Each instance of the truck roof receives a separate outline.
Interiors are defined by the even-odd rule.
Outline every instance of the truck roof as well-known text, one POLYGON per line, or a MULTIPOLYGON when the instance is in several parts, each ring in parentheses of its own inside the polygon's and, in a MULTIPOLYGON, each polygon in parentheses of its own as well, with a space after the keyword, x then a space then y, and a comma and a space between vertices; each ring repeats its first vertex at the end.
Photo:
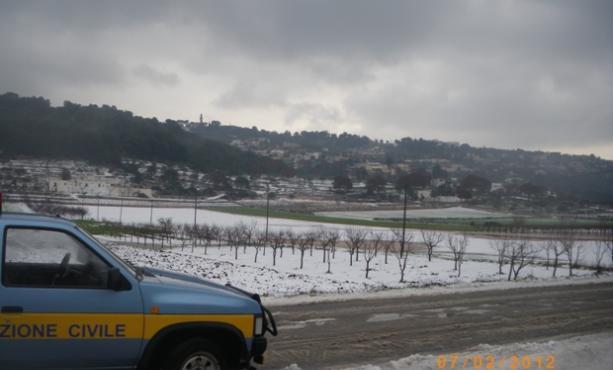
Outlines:
POLYGON ((2 212, 0 215, 0 222, 4 221, 33 222, 39 222, 59 224, 66 226, 74 226, 74 223, 68 220, 58 217, 47 216, 39 214, 26 213, 8 212, 2 212))

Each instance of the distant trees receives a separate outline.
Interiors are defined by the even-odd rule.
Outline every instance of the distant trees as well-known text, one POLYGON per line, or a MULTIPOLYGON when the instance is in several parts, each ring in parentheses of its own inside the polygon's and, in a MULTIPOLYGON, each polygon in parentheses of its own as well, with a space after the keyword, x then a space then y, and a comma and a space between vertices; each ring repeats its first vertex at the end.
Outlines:
POLYGON ((528 182, 521 185, 520 184, 519 190, 522 194, 531 198, 540 197, 544 196, 547 192, 547 191, 546 187, 528 182))
POLYGON ((353 184, 351 180, 348 176, 340 175, 342 176, 335 176, 333 182, 333 189, 338 192, 346 193, 350 191, 353 187, 353 184))
POLYGON ((376 175, 369 176, 366 181, 366 190, 367 194, 371 195, 382 192, 385 188, 386 182, 386 180, 384 176, 380 174, 374 174, 376 175))
POLYGON ((439 179, 444 179, 448 178, 449 175, 439 164, 435 164, 432 169, 432 178, 439 179))
POLYGON ((245 176, 237 176, 235 180, 234 181, 234 185, 236 188, 245 190, 250 188, 250 183, 249 179, 245 176))
POLYGON ((61 179, 65 181, 71 180, 72 177, 71 174, 70 170, 66 169, 68 168, 63 168, 62 171, 61 175, 61 179))
POLYGON ((397 179, 395 186, 398 191, 401 191, 407 188, 425 187, 430 185, 431 178, 432 178, 431 174, 424 170, 425 169, 421 169, 401 176, 397 179))
POLYGON ((469 174, 461 180, 457 189, 457 193, 458 197, 466 199, 472 198, 472 197, 484 194, 489 192, 491 188, 491 181, 483 177, 472 174, 469 174))

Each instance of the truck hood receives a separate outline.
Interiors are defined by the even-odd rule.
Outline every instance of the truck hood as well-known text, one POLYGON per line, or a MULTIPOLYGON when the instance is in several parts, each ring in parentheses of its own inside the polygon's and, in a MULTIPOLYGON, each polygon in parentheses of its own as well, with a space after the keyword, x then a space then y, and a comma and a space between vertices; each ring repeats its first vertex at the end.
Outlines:
POLYGON ((162 313, 193 314, 261 314, 262 309, 259 303, 251 297, 232 288, 200 278, 191 275, 151 268, 144 268, 144 276, 140 284, 146 310, 154 306, 159 307, 162 313))

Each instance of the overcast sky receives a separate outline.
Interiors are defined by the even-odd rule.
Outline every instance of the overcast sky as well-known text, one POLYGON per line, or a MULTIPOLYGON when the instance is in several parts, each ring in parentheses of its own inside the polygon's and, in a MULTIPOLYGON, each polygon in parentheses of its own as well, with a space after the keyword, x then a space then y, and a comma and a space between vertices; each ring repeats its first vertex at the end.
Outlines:
POLYGON ((464 142, 477 146, 552 150, 576 153, 592 153, 613 160, 613 0, 541 1, 314 1, 196 1, 192 2, 120 1, 1 1, 0 6, 0 92, 10 91, 29 96, 45 96, 58 105, 67 100, 79 103, 111 104, 143 116, 197 121, 201 112, 206 120, 285 131, 310 130, 346 131, 391 140, 406 136, 464 142))

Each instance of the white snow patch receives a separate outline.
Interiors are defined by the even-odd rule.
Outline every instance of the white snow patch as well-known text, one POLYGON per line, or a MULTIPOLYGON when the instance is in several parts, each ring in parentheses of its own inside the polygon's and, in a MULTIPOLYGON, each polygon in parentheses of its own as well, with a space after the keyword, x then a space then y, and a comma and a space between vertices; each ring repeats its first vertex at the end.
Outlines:
POLYGON ((394 321, 410 317, 414 317, 414 315, 410 314, 401 314, 403 315, 396 313, 384 313, 380 314, 375 314, 369 317, 366 321, 369 322, 379 322, 394 321))
MULTIPOLYGON (((482 344, 462 353, 455 353, 458 357, 458 364, 456 368, 460 368, 466 358, 470 361, 476 356, 484 357, 491 354, 497 359, 495 368, 503 370, 517 369, 522 368, 521 364, 515 368, 512 364, 510 358, 516 354, 521 359, 524 355, 531 359, 531 369, 537 369, 536 358, 540 357, 543 364, 541 368, 545 368, 547 356, 554 356, 554 369, 559 370, 610 370, 613 366, 613 332, 605 333, 574 337, 565 339, 540 342, 515 343, 506 345, 492 345, 482 344), (502 365, 500 361, 504 356, 505 360, 502 365)), ((437 363, 438 354, 416 354, 405 358, 381 364, 368 364, 343 368, 341 369, 370 370, 398 370, 402 369, 421 370, 439 370, 437 363)), ((470 362, 468 368, 474 368, 470 362)), ((449 352, 441 355, 450 356, 449 352)), ((447 369, 451 368, 447 362, 447 369)), ((481 368, 486 369, 485 364, 481 368)))
POLYGON ((310 324, 317 326, 324 326, 327 322, 337 320, 334 318, 318 318, 316 319, 312 319, 301 321, 289 322, 285 324, 278 327, 278 330, 291 330, 300 329, 304 328, 310 324))

